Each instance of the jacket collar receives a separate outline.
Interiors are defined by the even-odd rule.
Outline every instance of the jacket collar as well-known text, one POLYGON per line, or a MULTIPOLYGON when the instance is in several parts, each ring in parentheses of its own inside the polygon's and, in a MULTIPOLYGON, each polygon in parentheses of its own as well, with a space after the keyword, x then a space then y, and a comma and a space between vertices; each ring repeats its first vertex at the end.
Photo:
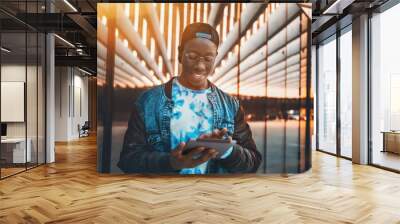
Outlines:
MULTIPOLYGON (((166 97, 170 100, 172 99, 172 87, 173 79, 178 77, 172 77, 168 82, 164 84, 164 92, 166 97)), ((207 79, 208 83, 208 84, 211 88, 211 92, 214 92, 215 88, 215 85, 208 80, 207 79)))

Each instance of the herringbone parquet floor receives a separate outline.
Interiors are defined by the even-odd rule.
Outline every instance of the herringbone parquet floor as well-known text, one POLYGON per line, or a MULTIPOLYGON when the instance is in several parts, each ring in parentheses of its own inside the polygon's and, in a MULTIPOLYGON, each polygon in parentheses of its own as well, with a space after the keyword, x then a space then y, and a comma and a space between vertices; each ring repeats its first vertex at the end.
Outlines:
POLYGON ((0 223, 211 223, 361 223, 381 224, 400 223, 400 175, 368 166, 352 165, 350 161, 336 158, 316 151, 313 155, 313 169, 305 173, 288 177, 274 176, 197 177, 167 177, 115 175, 105 175, 96 173, 96 146, 95 137, 65 144, 57 144, 56 163, 40 167, 7 179, 0 181, 0 223))

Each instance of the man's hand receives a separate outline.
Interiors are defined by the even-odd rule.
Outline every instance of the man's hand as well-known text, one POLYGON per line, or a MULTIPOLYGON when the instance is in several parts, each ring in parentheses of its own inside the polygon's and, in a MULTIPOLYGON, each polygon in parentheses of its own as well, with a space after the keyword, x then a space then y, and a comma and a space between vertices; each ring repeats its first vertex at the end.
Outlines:
MULTIPOLYGON (((224 137, 227 133, 227 129, 225 128, 221 129, 215 129, 212 133, 208 134, 204 134, 198 137, 200 138, 197 139, 224 139, 224 137)), ((229 156, 232 152, 233 148, 231 146, 231 148, 227 150, 224 154, 219 157, 219 159, 224 159, 229 156)), ((229 136, 226 138, 230 141, 228 142, 232 142, 232 138, 233 137, 229 136)))
MULTIPOLYGON (((227 133, 227 129, 225 128, 221 129, 215 129, 212 133, 206 134, 204 134, 200 135, 198 139, 223 139, 223 138, 226 134, 227 133)), ((232 137, 230 136, 227 138, 231 141, 230 142, 232 141, 232 137)))
POLYGON ((211 159, 216 157, 218 153, 215 149, 211 149, 203 147, 199 147, 191 149, 191 151, 187 154, 183 155, 183 150, 185 146, 185 142, 184 144, 183 142, 178 145, 176 149, 171 151, 171 155, 170 160, 171 165, 175 170, 179 170, 185 168, 192 168, 197 166, 211 159), (200 153, 201 153, 201 156, 197 158, 193 158, 194 155, 200 153))

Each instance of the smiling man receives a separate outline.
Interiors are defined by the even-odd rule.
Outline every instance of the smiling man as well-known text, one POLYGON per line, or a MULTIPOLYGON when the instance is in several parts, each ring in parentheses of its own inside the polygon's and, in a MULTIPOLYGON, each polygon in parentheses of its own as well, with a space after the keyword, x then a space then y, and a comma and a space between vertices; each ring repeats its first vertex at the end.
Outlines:
POLYGON ((165 83, 144 92, 135 103, 124 139, 123 147, 118 165, 124 173, 168 173, 191 174, 226 173, 243 173, 256 172, 261 162, 261 155, 257 150, 249 127, 244 118, 244 112, 237 99, 223 92, 208 80, 208 76, 214 72, 214 63, 219 43, 219 37, 217 31, 207 23, 194 23, 188 25, 184 30, 179 48, 178 60, 183 65, 181 74, 165 83), (223 155, 219 155, 216 149, 201 146, 191 149, 189 153, 184 153, 185 144, 191 139, 208 139, 236 139, 236 144, 229 148, 223 155))

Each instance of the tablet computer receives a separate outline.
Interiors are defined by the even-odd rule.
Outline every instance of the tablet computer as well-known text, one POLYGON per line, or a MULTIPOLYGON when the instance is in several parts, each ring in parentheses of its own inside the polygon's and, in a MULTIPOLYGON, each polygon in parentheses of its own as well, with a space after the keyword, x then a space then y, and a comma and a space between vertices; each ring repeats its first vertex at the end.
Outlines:
MULTIPOLYGON (((193 148, 200 147, 212 148, 218 151, 218 153, 217 158, 221 157, 229 148, 233 146, 236 142, 235 140, 230 141, 229 139, 198 139, 196 140, 191 140, 187 142, 183 151, 184 155, 189 153, 193 148)), ((199 153, 195 155, 192 156, 194 157, 198 157, 203 153, 199 153)))

